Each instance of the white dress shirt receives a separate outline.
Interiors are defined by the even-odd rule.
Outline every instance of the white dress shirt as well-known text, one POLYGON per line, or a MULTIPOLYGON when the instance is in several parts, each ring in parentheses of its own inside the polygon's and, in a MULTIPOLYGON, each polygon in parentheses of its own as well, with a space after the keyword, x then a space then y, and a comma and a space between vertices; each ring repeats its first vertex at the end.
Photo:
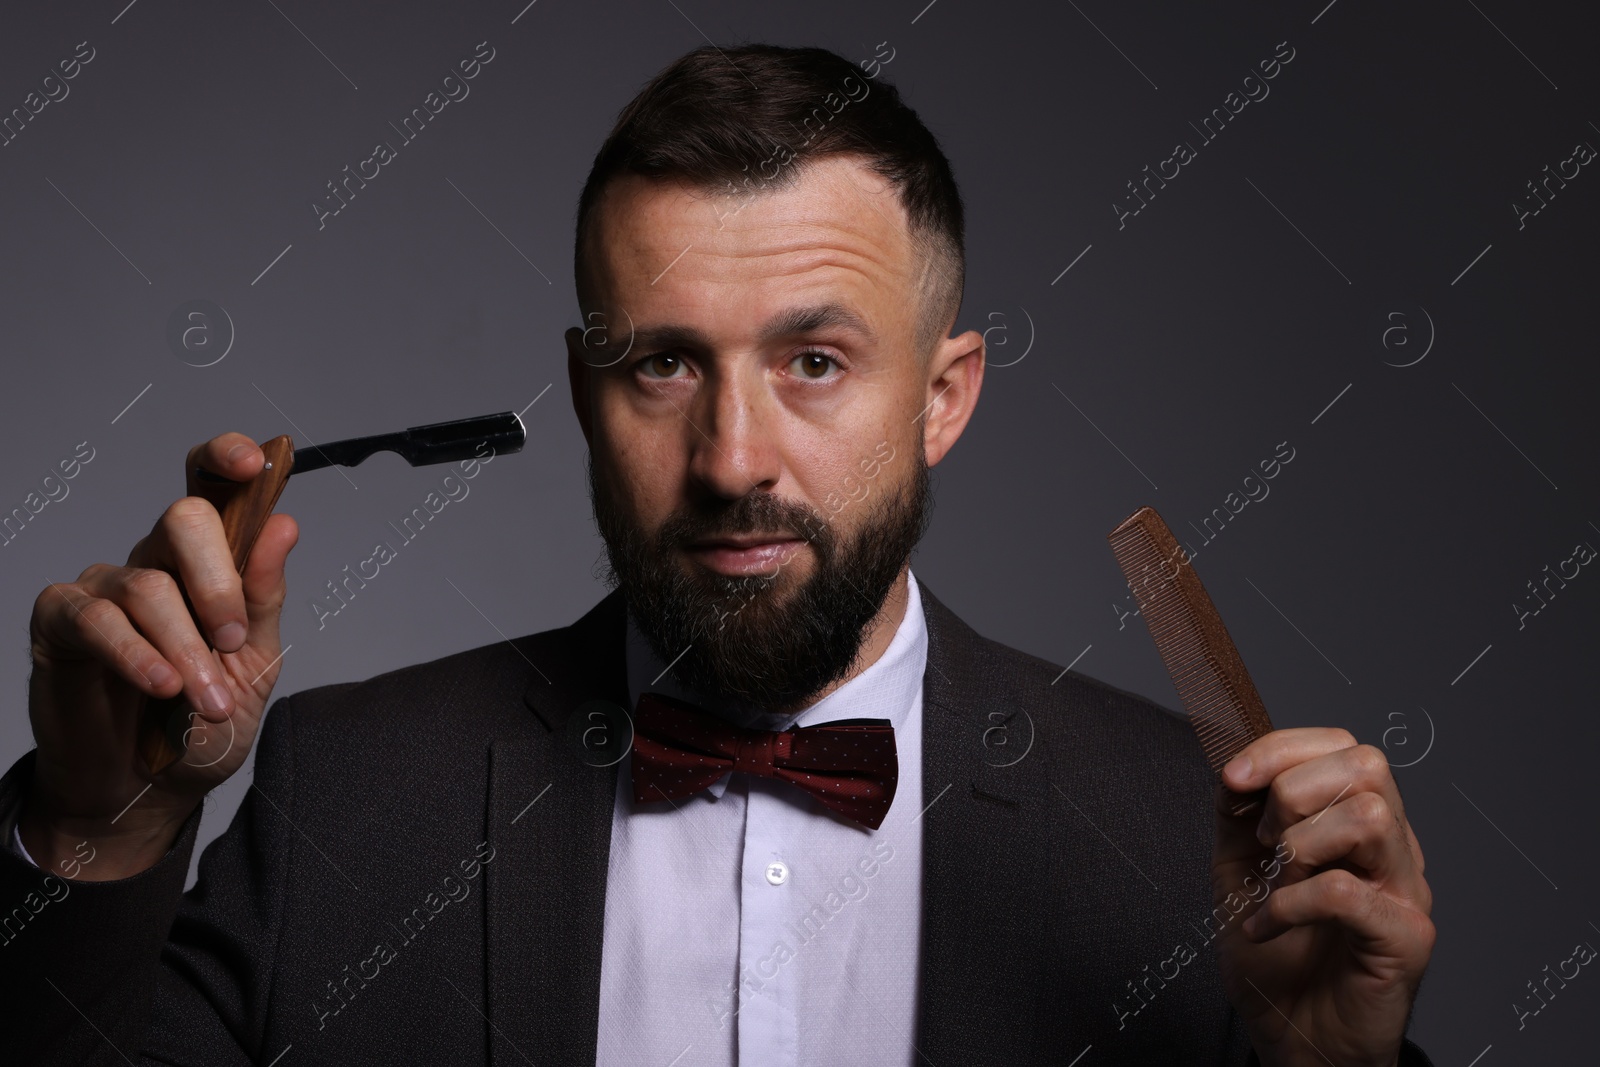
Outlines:
MULTIPOLYGON (((826 1067, 914 1064, 921 901, 921 712, 927 633, 916 579, 910 576, 906 613, 885 653, 866 670, 796 716, 767 716, 741 725, 776 730, 855 718, 886 718, 894 727, 899 773, 891 809, 876 832, 834 813, 788 782, 733 771, 703 793, 677 801, 634 805, 629 756, 620 763, 606 886, 597 1064, 663 1067, 826 1067)), ((697 700, 675 684, 629 618, 626 658, 631 701, 646 690, 697 700)))
MULTIPOLYGON (((879 830, 869 830, 831 811, 788 782, 732 772, 705 791, 682 801, 635 806, 631 789, 631 757, 619 762, 606 887, 597 1067, 781 1067, 914 1066, 921 902, 921 716, 927 633, 916 580, 909 574, 906 614, 882 657, 799 716, 761 716, 743 725, 778 730, 853 718, 882 718, 893 724, 899 771, 894 800, 879 830)), ((705 703, 676 685, 629 618, 626 653, 630 701, 646 689, 705 703)), ((9 811, 0 838, 32 864, 9 811)))

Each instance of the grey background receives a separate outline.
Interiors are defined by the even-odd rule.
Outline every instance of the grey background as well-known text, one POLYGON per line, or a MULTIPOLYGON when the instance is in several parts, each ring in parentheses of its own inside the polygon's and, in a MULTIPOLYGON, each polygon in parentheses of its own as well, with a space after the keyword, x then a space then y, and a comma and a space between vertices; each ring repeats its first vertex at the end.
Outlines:
MULTIPOLYGON (((1169 704, 1177 700, 1139 619, 1118 620, 1127 592, 1104 535, 1138 505, 1155 505, 1182 537, 1285 440, 1296 458, 1194 558, 1279 726, 1339 724, 1389 751, 1426 856, 1440 937, 1412 1031, 1439 1064, 1550 1061, 1592 1046, 1600 983, 1580 977, 1519 1031, 1512 1004, 1581 940, 1600 941, 1593 842, 1594 654, 1600 580, 1585 570, 1519 630, 1513 603, 1582 541, 1599 546, 1590 321, 1600 182, 1588 166, 1520 230, 1511 203, 1580 141, 1600 146, 1592 25, 1575 5, 1478 3, 1131 4, 638 2, 242 4, 113 0, 13 10, 0 41, 0 112, 11 109, 84 39, 97 55, 0 155, 5 338, 0 511, 9 511, 83 440, 96 456, 0 555, 0 590, 18 645, 0 664, 12 711, 0 722, 0 759, 26 752, 26 620, 34 596, 98 559, 118 563, 181 489, 188 447, 224 429, 318 441, 527 406, 528 450, 496 461, 321 630, 307 601, 436 487, 444 468, 408 468, 395 456, 294 480, 280 503, 303 527, 290 563, 280 695, 571 622, 603 593, 559 335, 579 321, 569 272, 573 208, 588 166, 616 112, 655 70, 704 41, 818 44, 863 61, 885 40, 895 56, 884 70, 944 143, 968 204, 969 286, 957 329, 992 329, 987 389, 963 442, 937 471, 935 524, 915 560, 917 575, 983 634, 1169 704), (481 40, 497 53, 471 86, 321 231, 309 206, 347 163, 353 166, 481 40), (196 369, 168 349, 167 316, 191 298, 221 304, 237 333, 226 359, 196 369), (1296 56, 1212 143, 1200 145, 1196 124, 1286 39, 1296 56), (1120 229, 1112 205, 1183 139, 1199 156, 1120 229)), ((249 779, 246 771, 213 796, 205 835, 220 833, 249 779)), ((1119 842, 1131 856, 1160 842, 1119 842)))

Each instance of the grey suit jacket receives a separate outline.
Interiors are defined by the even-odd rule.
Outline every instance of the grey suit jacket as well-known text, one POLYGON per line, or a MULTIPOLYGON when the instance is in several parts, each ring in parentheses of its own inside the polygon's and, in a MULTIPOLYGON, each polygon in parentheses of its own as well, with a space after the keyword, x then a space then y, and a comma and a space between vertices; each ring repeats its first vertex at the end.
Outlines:
MULTIPOLYGON (((613 592, 573 625, 276 700, 261 729, 252 786, 229 829, 203 853, 196 889, 182 892, 202 808, 187 822, 173 851, 150 871, 116 882, 64 882, 0 849, 0 986, 6 1062, 205 1065, 403 1063, 593 1065, 596 1051, 605 886, 617 766, 595 766, 571 743, 574 709, 593 699, 626 704, 622 599, 613 592)), ((979 636, 921 586, 930 643, 924 685, 924 910, 916 1048, 926 1064, 1229 1064, 1255 1063, 1239 1019, 1225 998, 1207 929, 1214 778, 1187 723, 1153 703, 1070 673, 979 636), (1182 966, 1173 962, 1178 943, 1194 952, 1182 966)), ((33 771, 30 751, 0 781, 0 811, 19 803, 33 771)), ((1409 1042, 1402 1063, 1429 1063, 1409 1042)))

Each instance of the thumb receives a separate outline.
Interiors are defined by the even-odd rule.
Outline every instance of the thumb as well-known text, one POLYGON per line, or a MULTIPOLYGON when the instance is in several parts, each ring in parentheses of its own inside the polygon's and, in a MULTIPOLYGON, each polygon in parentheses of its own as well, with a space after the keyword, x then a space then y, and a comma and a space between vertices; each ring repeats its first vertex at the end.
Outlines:
POLYGON ((252 549, 241 577, 249 629, 248 643, 271 659, 277 656, 279 649, 279 621, 287 590, 285 567, 287 556, 298 541, 299 532, 297 522, 289 514, 275 513, 268 517, 252 549))

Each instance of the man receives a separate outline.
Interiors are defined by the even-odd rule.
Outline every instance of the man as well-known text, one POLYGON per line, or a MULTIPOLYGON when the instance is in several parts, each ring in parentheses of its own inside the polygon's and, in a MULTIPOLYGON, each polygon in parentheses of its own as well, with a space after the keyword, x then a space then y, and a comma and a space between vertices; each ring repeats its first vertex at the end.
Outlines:
MULTIPOLYGON (((616 590, 573 626, 278 700, 264 718, 280 655, 278 624, 295 521, 275 514, 237 576, 212 501, 176 501, 120 568, 98 563, 34 603, 30 712, 38 745, 0 781, 0 810, 17 820, 16 855, 0 855, 0 901, 22 901, 3 948, 7 1038, 30 1062, 796 1064, 1029 1063, 1426 1064, 1402 1035, 1434 938, 1422 856, 1383 756, 1339 729, 1282 729, 1249 745, 1215 782, 1186 723, 1157 706, 976 636, 908 570, 928 513, 928 474, 960 437, 981 391, 984 349, 976 331, 950 338, 963 280, 961 200, 938 144, 892 89, 825 50, 752 47, 693 51, 658 75, 622 113, 580 197, 575 263, 584 326, 567 331, 572 402, 590 449, 591 496, 616 590), (133 726, 144 699, 183 693, 196 713, 184 761, 152 777, 135 754, 133 726), (180 895, 204 792, 238 768, 262 727, 253 786, 231 827, 204 855, 197 889, 180 895), (1268 790, 1255 811, 1232 816, 1229 791, 1268 790)), ((243 483, 261 472, 263 454, 241 434, 221 434, 188 458, 243 483)))

